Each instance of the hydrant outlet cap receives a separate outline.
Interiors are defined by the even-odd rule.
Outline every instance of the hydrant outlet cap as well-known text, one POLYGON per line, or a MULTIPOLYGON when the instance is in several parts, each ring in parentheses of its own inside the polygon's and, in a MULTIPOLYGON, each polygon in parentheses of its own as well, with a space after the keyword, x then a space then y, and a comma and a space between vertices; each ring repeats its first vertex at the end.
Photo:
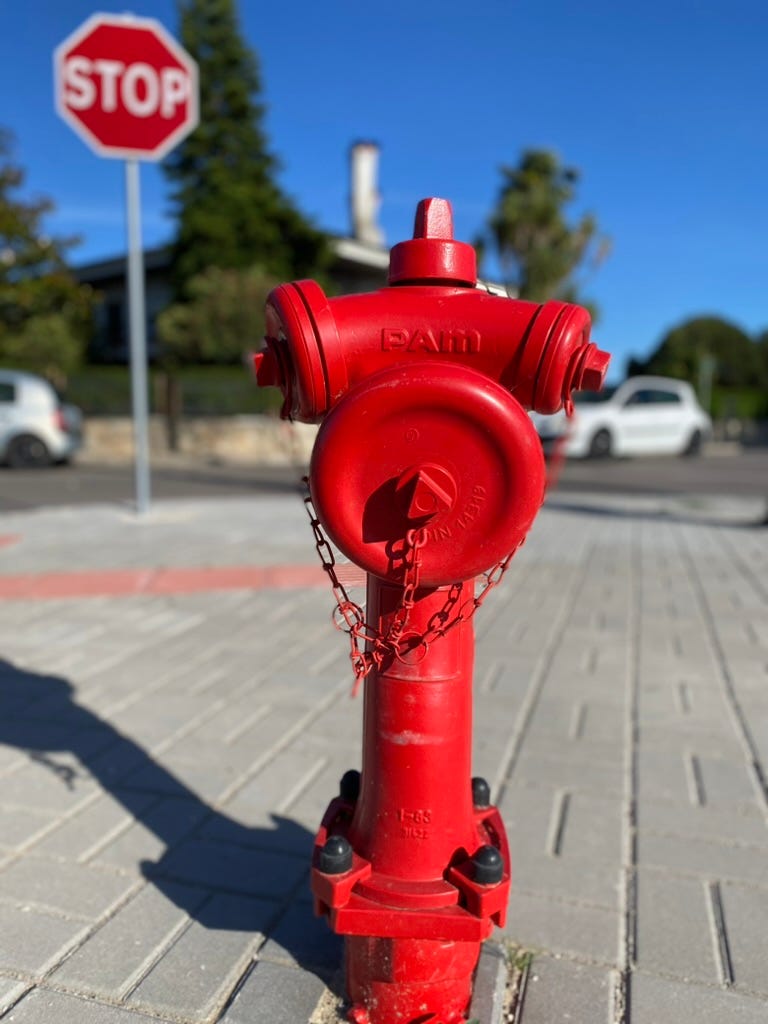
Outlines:
POLYGON ((430 198, 419 202, 416 214, 413 239, 399 243, 392 248, 390 255, 389 284, 417 284, 423 282, 439 282, 474 287, 477 282, 476 252, 470 244, 454 241, 452 207, 446 199, 430 198))

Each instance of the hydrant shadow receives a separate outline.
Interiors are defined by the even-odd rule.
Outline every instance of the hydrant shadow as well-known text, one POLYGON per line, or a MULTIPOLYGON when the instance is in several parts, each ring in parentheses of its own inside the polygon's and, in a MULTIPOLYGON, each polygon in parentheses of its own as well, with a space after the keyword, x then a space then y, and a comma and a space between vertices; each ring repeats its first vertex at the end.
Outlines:
POLYGON ((138 823, 155 836, 165 848, 157 859, 139 862, 144 877, 191 918, 209 929, 263 932, 270 936, 270 956, 330 976, 341 961, 341 945, 323 922, 312 917, 307 877, 314 835, 300 824, 279 814, 269 814, 270 827, 249 827, 211 806, 151 756, 139 744, 75 700, 75 687, 61 676, 37 674, 0 658, 0 745, 15 748, 52 773, 64 790, 85 789, 92 779, 138 823))

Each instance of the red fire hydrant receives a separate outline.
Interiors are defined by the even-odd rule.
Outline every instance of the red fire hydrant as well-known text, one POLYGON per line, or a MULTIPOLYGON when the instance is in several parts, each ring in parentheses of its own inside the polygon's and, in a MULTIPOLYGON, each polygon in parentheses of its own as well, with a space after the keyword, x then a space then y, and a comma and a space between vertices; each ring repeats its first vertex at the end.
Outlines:
POLYGON ((524 539, 543 500, 545 477, 542 449, 526 409, 550 413, 570 404, 572 390, 601 387, 609 357, 589 342, 589 315, 574 304, 518 302, 477 287, 475 249, 454 239, 450 204, 430 198, 419 203, 413 238, 391 249, 389 287, 370 294, 328 298, 312 280, 280 285, 268 298, 266 347, 256 358, 258 384, 283 389, 283 417, 322 424, 312 454, 309 483, 320 547, 326 549, 325 534, 368 575, 366 613, 349 599, 328 556, 324 559, 337 596, 339 621, 350 632, 356 677, 365 678, 363 772, 347 771, 318 831, 311 876, 316 908, 346 940, 346 980, 355 1024, 458 1024, 465 1020, 481 943, 505 918, 510 882, 510 859, 504 827, 484 780, 471 777, 473 614, 524 539), (477 576, 485 577, 481 593, 474 593, 477 576))

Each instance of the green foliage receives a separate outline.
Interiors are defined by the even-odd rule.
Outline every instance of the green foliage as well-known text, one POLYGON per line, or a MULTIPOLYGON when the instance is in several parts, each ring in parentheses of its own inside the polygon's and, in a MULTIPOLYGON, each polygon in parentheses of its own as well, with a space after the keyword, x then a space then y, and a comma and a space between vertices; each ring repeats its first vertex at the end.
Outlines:
MULTIPOLYGON (((256 386, 251 372, 242 366, 187 366, 180 369, 177 376, 181 393, 183 414, 191 416, 222 416, 263 413, 276 414, 280 408, 282 397, 277 389, 261 389, 256 386)), ((66 399, 81 407, 87 415, 102 416, 131 416, 131 385, 129 368, 124 366, 83 366, 69 377, 66 399)), ((165 394, 165 373, 157 367, 151 367, 149 377, 150 408, 153 413, 163 410, 165 394)))
POLYGON ((768 418, 768 388, 730 388, 716 387, 712 389, 711 414, 715 419, 730 419, 755 420, 768 418))
POLYGON ((300 213, 275 183, 278 166, 269 149, 262 125, 265 109, 260 101, 261 83, 257 58, 240 37, 234 0, 180 0, 180 34, 183 45, 198 62, 200 74, 200 125, 168 158, 163 167, 173 186, 172 199, 179 226, 173 252, 174 284, 179 300, 189 299, 190 282, 210 266, 244 269, 259 264, 280 279, 313 275, 324 266, 327 255, 325 238, 300 213))
POLYGON ((188 301, 170 306, 157 319, 157 332, 163 348, 165 364, 202 363, 240 363, 245 353, 259 348, 264 334, 264 305, 268 293, 278 282, 256 267, 240 270, 211 267, 191 280, 187 289, 188 301))
POLYGON ((9 135, 0 130, 0 363, 41 373, 61 387, 66 377, 82 360, 91 321, 92 292, 89 288, 79 285, 67 269, 64 254, 73 241, 51 239, 42 232, 41 220, 52 207, 48 199, 22 200, 15 194, 24 184, 24 172, 11 161, 11 141, 9 135))
POLYGON ((506 284, 514 288, 520 298, 539 302, 552 298, 577 301, 579 288, 575 275, 581 267, 596 268, 608 254, 609 246, 607 238, 600 235, 595 218, 588 213, 572 225, 566 220, 565 207, 574 199, 579 175, 575 168, 562 166, 557 155, 548 150, 525 150, 517 167, 501 167, 502 181, 497 204, 488 222, 487 234, 477 242, 480 254, 484 254, 489 242, 495 248, 506 284))
POLYGON ((69 375, 81 365, 83 358, 83 341, 73 333, 72 326, 62 314, 52 313, 29 317, 18 331, 6 333, 0 342, 0 357, 5 365, 18 369, 28 370, 45 376, 62 390, 69 375))
POLYGON ((738 326, 718 317, 706 316, 689 319, 667 332, 647 360, 631 360, 629 368, 630 375, 645 373, 676 377, 697 384, 703 359, 708 356, 714 359, 713 385, 723 388, 745 388, 768 387, 768 366, 762 366, 760 347, 738 326))

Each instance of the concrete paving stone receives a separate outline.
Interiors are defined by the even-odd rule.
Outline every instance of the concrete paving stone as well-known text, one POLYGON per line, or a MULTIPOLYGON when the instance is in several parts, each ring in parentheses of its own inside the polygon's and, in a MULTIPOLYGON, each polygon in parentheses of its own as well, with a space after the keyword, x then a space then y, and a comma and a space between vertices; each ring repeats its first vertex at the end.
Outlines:
POLYGON ((344 773, 351 768, 359 770, 361 759, 360 752, 348 755, 343 751, 336 750, 327 761, 320 772, 314 777, 309 785, 287 804, 285 812, 286 819, 294 823, 303 833, 297 832, 297 851, 309 857, 315 835, 323 815, 332 798, 338 795, 340 780, 344 773))
POLYGON ((690 752, 682 745, 679 749, 667 750, 656 750, 640 747, 637 753, 637 797, 639 806, 643 807, 647 802, 666 800, 679 805, 687 803, 694 805, 701 800, 697 791, 696 779, 692 772, 690 752))
POLYGON ((605 909, 550 899, 546 895, 523 892, 513 887, 504 934, 515 943, 525 949, 537 951, 541 950, 584 958, 607 965, 615 965, 618 954, 619 934, 619 914, 605 909))
POLYGON ((134 815, 142 816, 156 798, 151 794, 132 796, 130 810, 117 795, 105 794, 63 821, 34 845, 34 853, 73 860, 87 859, 88 852, 106 845, 110 837, 128 829, 134 820, 134 815))
MULTIPOLYGON (((194 830, 195 826, 205 819, 211 812, 209 807, 192 794, 185 798, 168 797, 157 800, 140 812, 138 808, 143 804, 143 797, 137 806, 136 819, 131 826, 93 854, 92 861, 96 864, 131 871, 137 870, 142 861, 162 857, 167 849, 171 849, 194 830)), ((127 806, 132 807, 134 798, 133 793, 125 798, 127 806)))
POLYGON ((265 944, 259 951, 259 960, 274 962, 318 972, 328 978, 343 965, 343 937, 335 934, 331 929, 326 918, 315 916, 310 898, 295 900, 280 918, 265 944))
POLYGON ((54 984, 76 991, 85 991, 118 1000, 161 954, 175 935, 188 921, 188 914, 195 914, 208 897, 205 890, 166 882, 163 893, 151 884, 143 888, 74 952, 53 975, 54 984))
POLYGON ((66 994, 46 989, 34 989, 25 996, 3 1019, 14 1024, 83 1024, 155 1024, 159 1021, 172 1022, 178 1018, 155 1015, 149 1016, 140 1012, 119 1008, 75 995, 66 994))
POLYGON ((717 957, 717 942, 713 929, 708 890, 703 881, 675 878, 649 871, 640 870, 637 874, 637 916, 635 932, 635 962, 642 969, 714 985, 721 983, 720 963, 717 957))
POLYGON ((622 861, 622 836, 624 824, 623 801, 617 797, 601 796, 572 789, 532 783, 525 780, 513 780, 506 789, 500 806, 514 848, 514 836, 520 836, 527 849, 562 862, 570 859, 612 864, 622 861))
POLYGON ((321 812, 318 808, 310 817, 314 820, 305 824, 292 810, 288 816, 272 811, 265 813, 260 825, 249 825, 220 813, 216 813, 201 826, 197 834, 202 839, 264 851, 279 852, 302 858, 308 863, 312 850, 314 835, 319 824, 321 812))
POLYGON ((289 807, 292 800, 296 800, 323 768, 329 759, 327 753, 322 754, 315 744, 308 744, 303 735, 271 757, 260 771, 249 781, 224 805, 228 814, 250 826, 258 826, 269 822, 271 811, 289 807))
POLYGON ((768 972, 765 953, 766 922, 768 918, 768 891, 727 884, 720 886, 724 922, 735 987, 768 997, 768 972))
POLYGON ((320 978, 309 972, 267 961, 260 961, 249 974, 234 1000, 220 1020, 220 1024, 252 1024, 256 1021, 268 1021, 272 1024, 295 1024, 309 1020, 326 990, 320 978))
POLYGON ((715 803, 749 806, 758 793, 758 786, 750 765, 747 764, 745 752, 742 747, 740 759, 733 761, 715 757, 701 756, 700 760, 704 791, 708 799, 715 803))
POLYGON ((183 727, 207 708, 209 701, 206 697, 195 698, 188 693, 184 695, 154 694, 132 705, 111 718, 112 724, 121 732, 132 737, 139 744, 150 749, 159 743, 168 740, 175 732, 183 727))
POLYGON ((135 883, 132 878, 87 865, 36 857, 29 855, 6 866, 0 873, 0 899, 18 904, 31 905, 39 909, 56 911, 81 920, 96 920, 124 897, 135 883))
POLYGON ((506 954, 503 945, 491 939, 482 944, 478 963, 474 974, 471 1000, 467 1015, 470 1020, 475 1019, 486 1024, 501 1024, 506 1001, 509 972, 506 954))
POLYGON ((643 832, 653 832, 670 835, 697 837, 717 841, 723 841, 743 844, 768 846, 768 828, 764 814, 756 800, 751 806, 740 805, 739 811, 725 806, 717 806, 645 799, 637 807, 639 829, 643 832))
POLYGON ((556 858, 530 849, 517 831, 510 834, 513 886, 525 892, 539 894, 558 899, 582 903, 615 911, 619 909, 622 887, 622 872, 619 866, 600 861, 572 857, 567 859, 556 858))
POLYGON ((624 708, 593 699, 586 699, 578 686, 572 688, 570 698, 566 700, 543 699, 539 701, 529 727, 530 737, 537 734, 560 739, 564 744, 595 743, 613 744, 617 735, 621 735, 624 728, 625 715, 624 708))
MULTIPOLYGON (((0 805, 0 841, 6 849, 18 849, 28 843, 31 838, 49 826, 55 819, 53 815, 44 812, 31 810, 19 806, 11 807, 0 805)), ((2 783, 0 779, 0 795, 2 795, 2 783)))
POLYGON ((548 749, 542 746, 533 751, 525 744, 515 767, 514 774, 515 781, 527 781, 615 797, 622 797, 625 788, 624 767, 618 760, 613 763, 590 757, 580 750, 577 757, 570 751, 564 751, 562 744, 554 744, 548 749))
POLYGON ((85 922, 69 920, 39 912, 29 907, 18 907, 0 903, 0 970, 20 973, 29 977, 36 977, 42 974, 58 961, 86 930, 85 922))
POLYGON ((577 963, 566 959, 536 954, 531 965, 519 1020, 523 1024, 614 1024, 613 1005, 613 990, 615 979, 612 971, 605 968, 577 963))
POLYGON ((275 914, 275 904, 244 897, 219 894, 212 896, 193 921, 149 972, 129 997, 129 1004, 194 1020, 206 1020, 223 1007, 252 958, 275 914))
POLYGON ((147 870, 150 874, 205 886, 210 888, 279 900, 287 897, 310 867, 306 858, 205 839, 188 839, 171 851, 157 865, 148 865, 147 870))
POLYGON ((216 804, 246 773, 246 767, 236 766, 229 762, 225 753, 219 758, 201 753, 200 759, 196 761, 166 753, 149 765, 144 762, 121 779, 121 785, 137 792, 152 796, 156 799, 161 795, 170 798, 184 795, 209 804, 216 804))
POLYGON ((732 991, 715 988, 700 987, 677 980, 653 976, 642 972, 634 972, 631 981, 631 1024, 659 1024, 673 1021, 677 1024, 759 1024, 766 1024, 766 1005, 763 1000, 750 998, 732 991))
POLYGON ((737 845, 727 841, 712 841, 698 838, 652 834, 640 830, 637 839, 637 864, 678 874, 745 882, 768 889, 768 856, 764 845, 737 845))
POLYGON ((18 1001, 28 987, 28 983, 19 981, 15 979, 0 977, 0 1016, 18 1001))
POLYGON ((95 756, 91 757, 87 760, 87 767, 91 775, 98 780, 102 788, 111 789, 117 786, 123 786, 125 778, 132 772, 146 766, 148 755, 144 749, 130 738, 116 738, 113 744, 95 756))
POLYGON ((678 722, 694 721, 704 724, 720 724, 727 713, 727 706, 724 695, 718 685, 710 686, 690 680, 686 671, 643 682, 638 688, 638 718, 641 724, 667 724, 671 721, 678 722))
POLYGON ((78 759, 70 755, 57 753, 53 754, 41 753, 21 767, 3 777, 3 800, 8 804, 22 806, 32 810, 62 814, 72 811, 90 799, 97 790, 96 784, 83 768, 78 759))

